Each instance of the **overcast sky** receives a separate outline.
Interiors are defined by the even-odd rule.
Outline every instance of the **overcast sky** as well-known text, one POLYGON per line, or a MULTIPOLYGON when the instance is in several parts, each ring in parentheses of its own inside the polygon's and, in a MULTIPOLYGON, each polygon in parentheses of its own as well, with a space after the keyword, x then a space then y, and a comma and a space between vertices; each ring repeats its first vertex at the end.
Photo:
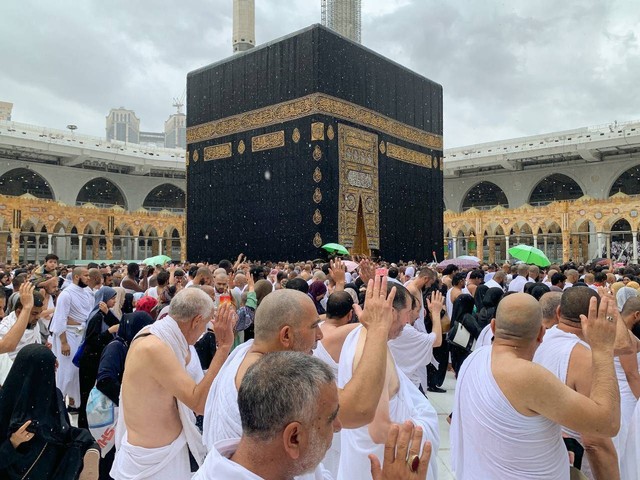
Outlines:
MULTIPOLYGON (((444 86, 445 147, 451 147, 600 124, 640 119, 640 5, 637 0, 363 0, 363 44, 444 86)), ((167 0, 54 0, 1 0, 0 5, 0 100, 14 102, 13 120, 61 129, 71 123, 78 125, 78 133, 105 136, 105 118, 110 108, 122 106, 136 111, 143 130, 161 131, 165 120, 174 111, 172 98, 183 95, 187 72, 231 55, 232 0, 171 1, 167 0)), ((320 0, 256 0, 256 43, 266 42, 320 21, 320 0)))

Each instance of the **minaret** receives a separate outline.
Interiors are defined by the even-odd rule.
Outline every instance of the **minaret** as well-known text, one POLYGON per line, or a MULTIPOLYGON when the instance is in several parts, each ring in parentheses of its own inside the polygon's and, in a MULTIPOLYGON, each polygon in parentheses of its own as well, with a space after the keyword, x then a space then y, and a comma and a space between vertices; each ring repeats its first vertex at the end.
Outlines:
POLYGON ((234 53, 248 50, 255 47, 255 0, 233 0, 233 36, 232 41, 234 53))

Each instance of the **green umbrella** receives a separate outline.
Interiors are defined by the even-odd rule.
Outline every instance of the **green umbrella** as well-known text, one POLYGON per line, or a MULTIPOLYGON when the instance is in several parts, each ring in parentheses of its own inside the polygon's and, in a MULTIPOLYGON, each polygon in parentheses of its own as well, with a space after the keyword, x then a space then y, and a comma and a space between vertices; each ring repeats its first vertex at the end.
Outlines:
POLYGON ((513 247, 508 250, 508 253, 512 256, 528 264, 533 264, 542 267, 549 266, 551 263, 545 254, 540 250, 528 245, 521 244, 513 247))
POLYGON ((342 255, 349 255, 349 253, 347 249, 343 246, 339 244, 335 243, 329 243, 324 245, 320 247, 329 253, 334 253, 342 255))
POLYGON ((163 265, 172 261, 173 260, 169 257, 165 255, 159 255, 145 259, 142 263, 146 265, 156 266, 157 265, 163 265))

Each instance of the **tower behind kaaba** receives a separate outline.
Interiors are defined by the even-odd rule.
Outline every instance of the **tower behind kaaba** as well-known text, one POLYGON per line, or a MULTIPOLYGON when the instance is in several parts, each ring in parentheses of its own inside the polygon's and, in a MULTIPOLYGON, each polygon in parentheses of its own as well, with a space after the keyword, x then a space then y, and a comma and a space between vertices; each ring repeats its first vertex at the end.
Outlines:
POLYGON ((249 258, 267 260, 304 260, 318 257, 321 244, 338 241, 353 252, 377 255, 389 260, 407 259, 430 260, 434 250, 440 259, 443 255, 442 94, 441 86, 317 24, 299 32, 190 73, 187 79, 187 254, 190 261, 217 261, 244 252, 249 258))

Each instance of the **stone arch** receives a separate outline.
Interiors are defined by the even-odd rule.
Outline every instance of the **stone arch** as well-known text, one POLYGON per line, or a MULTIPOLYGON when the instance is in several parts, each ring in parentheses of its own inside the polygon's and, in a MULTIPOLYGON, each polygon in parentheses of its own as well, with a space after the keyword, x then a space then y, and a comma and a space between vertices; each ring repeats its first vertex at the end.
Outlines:
POLYGON ((554 201, 571 200, 576 200, 584 195, 584 189, 577 181, 566 175, 559 173, 554 173, 543 178, 534 186, 528 197, 528 203, 532 205, 543 205, 548 204, 554 201))
POLYGON ((501 187, 494 183, 489 181, 480 181, 467 190, 463 197, 462 204, 462 209, 463 211, 473 207, 480 209, 489 209, 499 205, 509 209, 509 203, 506 194, 501 187))
POLYGON ((149 192, 145 198, 142 206, 146 209, 152 211, 166 209, 170 211, 175 210, 182 210, 185 208, 186 200, 186 194, 183 189, 171 183, 165 183, 156 187, 149 192))
POLYGON ((12 196, 20 196, 26 194, 30 194, 37 198, 44 199, 55 200, 56 198, 52 187, 46 178, 33 170, 26 168, 15 168, 3 174, 0 178, 0 194, 12 196))
POLYGON ((126 210, 128 205, 125 193, 113 180, 103 177, 95 177, 84 184, 77 195, 75 203, 79 205, 87 203, 91 203, 98 206, 112 207, 118 205, 126 210))
POLYGON ((627 168, 616 176, 609 189, 609 197, 619 192, 629 195, 636 195, 640 194, 640 164, 627 168))

